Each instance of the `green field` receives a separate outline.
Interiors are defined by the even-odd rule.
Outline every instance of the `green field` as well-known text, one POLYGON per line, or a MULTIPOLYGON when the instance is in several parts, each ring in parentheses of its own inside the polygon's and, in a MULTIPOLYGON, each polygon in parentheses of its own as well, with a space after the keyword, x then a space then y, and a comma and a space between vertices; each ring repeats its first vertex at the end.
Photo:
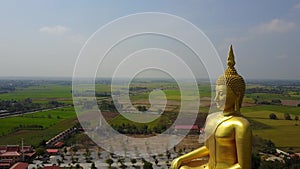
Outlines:
POLYGON ((69 118, 71 119, 66 119, 62 120, 47 128, 42 130, 20 130, 0 137, 0 145, 15 144, 21 144, 21 140, 23 139, 25 145, 32 145, 36 147, 40 144, 42 140, 46 141, 58 134, 58 133, 63 131, 73 126, 77 123, 77 118, 69 118))
POLYGON ((268 127, 262 129, 254 127, 253 131, 253 135, 257 135, 265 139, 268 139, 275 143, 276 146, 280 148, 286 148, 291 147, 294 149, 300 150, 300 134, 299 136, 300 129, 300 125, 295 125, 296 123, 294 119, 295 115, 300 115, 300 107, 277 106, 271 105, 273 106, 261 106, 247 107, 242 109, 242 114, 246 117, 251 121, 253 121, 268 127), (292 120, 284 120, 284 113, 290 113, 292 120), (273 113, 277 116, 278 120, 273 120, 269 118, 269 114, 273 113))
MULTIPOLYGON (((290 106, 274 105, 257 105, 259 106, 246 107, 242 108, 242 110, 241 111, 246 113, 247 112, 264 111, 271 111, 280 113, 287 113, 300 116, 300 107, 290 106)), ((283 114, 282 115, 278 118, 283 117, 283 114)))
MULTIPOLYGON (((21 116, 4 118, 5 119, 0 119, 0 144, 15 143, 20 139, 16 139, 20 137, 27 137, 32 136, 37 138, 31 138, 40 141, 44 138, 50 138, 59 132, 73 126, 73 121, 77 118, 73 107, 67 107, 53 110, 39 112, 25 115, 21 116), (41 138, 38 134, 42 134, 41 138)), ((33 141, 32 145, 35 144, 39 141, 33 141)), ((32 141, 29 139, 30 143, 32 141)))
MULTIPOLYGON (((73 107, 68 107, 44 111, 37 112, 20 116, 4 118, 0 120, 0 145, 4 144, 20 144, 20 141, 23 137, 25 144, 37 146, 42 140, 47 140, 54 136, 60 132, 75 125, 76 121, 76 114, 73 107)), ((46 103, 53 100, 67 104, 72 104, 72 100, 71 85, 53 84, 42 84, 26 87, 17 87, 15 91, 9 93, 5 93, 0 95, 1 100, 14 100, 21 101, 27 98, 31 98, 33 103, 46 103)))
POLYGON ((109 121, 109 124, 113 125, 126 124, 135 124, 135 125, 140 127, 144 125, 148 125, 148 127, 153 128, 155 126, 157 126, 158 120, 155 120, 149 123, 137 123, 139 122, 134 123, 131 121, 127 119, 138 119, 135 121, 139 121, 143 119, 140 118, 148 118, 146 117, 153 119, 154 117, 152 115, 148 114, 141 115, 139 114, 128 113, 124 116, 127 116, 125 117, 121 115, 118 116, 114 118, 109 121))
MULTIPOLYGON (((42 140, 46 140, 60 132, 72 126, 76 123, 76 115, 72 107, 67 107, 54 110, 34 113, 16 117, 11 117, 3 119, 0 119, 0 144, 19 144, 21 139, 23 138, 26 144, 38 145, 42 140)), ((279 148, 292 147, 296 149, 300 149, 300 135, 298 134, 300 131, 300 123, 297 127, 295 124, 296 120, 288 120, 284 120, 284 113, 289 113, 292 119, 297 115, 300 116, 300 107, 276 105, 253 105, 250 107, 246 107, 242 108, 242 114, 252 122, 254 126, 253 130, 253 134, 263 138, 272 140, 279 148), (273 120, 269 119, 269 113, 275 113, 279 120, 273 120)), ((0 94, 2 100, 23 100, 30 97, 35 103, 49 102, 47 101, 55 100, 69 104, 72 103, 71 85, 51 84, 47 85, 42 83, 42 85, 30 86, 31 87, 17 88, 15 91, 10 93, 0 94)), ((139 82, 131 85, 130 87, 147 87, 147 91, 140 92, 134 90, 134 94, 130 96, 131 101, 144 103, 149 97, 149 93, 155 89, 160 89, 165 92, 165 94, 168 100, 180 101, 180 92, 177 85, 171 82, 163 83, 156 82, 150 83, 139 82)), ((253 99, 258 97, 263 100, 284 99, 291 100, 300 99, 299 93, 295 92, 289 93, 293 95, 286 95, 262 93, 257 93, 247 94, 243 101, 249 103, 254 103, 253 99)), ((211 87, 207 84, 201 84, 198 86, 201 97, 211 97, 211 87)), ((168 121, 168 118, 175 118, 170 113, 160 117, 165 119, 155 120, 147 124, 149 128, 159 125, 163 121, 168 121)), ((96 84, 95 88, 96 92, 101 93, 105 92, 110 93, 111 89, 109 85, 101 84, 96 84)), ((128 123, 128 120, 122 116, 118 116, 110 120, 110 123, 115 125, 124 123, 124 124, 128 123)), ((208 112, 209 107, 200 107, 200 112, 208 112)), ((247 88, 256 87, 265 87, 262 85, 251 85, 247 88)), ((136 123, 137 126, 145 125, 142 123, 136 123)))
POLYGON ((27 114, 22 116, 12 117, 1 119, 0 120, 1 127, 0 130, 0 134, 1 136, 6 135, 19 129, 33 129, 40 128, 32 125, 41 126, 42 126, 41 129, 45 129, 57 124, 58 123, 66 119, 74 118, 76 115, 74 111, 74 108, 70 107, 66 108, 62 108, 54 110, 44 111, 31 114, 27 114))
POLYGON ((277 99, 284 100, 300 100, 300 95, 290 95, 280 94, 264 93, 255 93, 251 94, 247 94, 248 97, 254 98, 258 98, 262 100, 273 100, 277 99))
POLYGON ((68 103, 72 103, 72 100, 71 85, 62 85, 50 84, 48 85, 44 85, 25 87, 21 88, 19 87, 13 92, 9 93, 1 94, 1 100, 13 100, 11 99, 18 100, 23 100, 27 98, 29 98, 33 99, 33 102, 37 103, 41 102, 41 103, 50 101, 51 100, 57 100, 61 102, 68 103))

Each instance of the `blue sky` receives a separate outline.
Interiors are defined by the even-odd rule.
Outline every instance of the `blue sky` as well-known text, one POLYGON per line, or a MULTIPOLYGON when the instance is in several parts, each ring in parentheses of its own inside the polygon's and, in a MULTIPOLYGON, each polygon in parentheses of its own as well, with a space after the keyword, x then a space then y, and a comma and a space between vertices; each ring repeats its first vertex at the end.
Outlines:
POLYGON ((126 1, 122 0, 95 1, 57 0, 30 0, 22 1, 11 0, 0 2, 0 19, 1 23, 0 34, 0 76, 72 76, 75 62, 80 50, 88 38, 103 25, 113 20, 126 15, 143 12, 160 12, 173 14, 188 20, 202 30, 212 42, 224 63, 226 59, 229 45, 233 43, 238 70, 245 78, 276 79, 300 79, 300 32, 300 1, 291 0, 285 1, 263 0, 245 1, 231 0, 227 1, 205 0, 153 0, 149 1, 139 0, 126 1))

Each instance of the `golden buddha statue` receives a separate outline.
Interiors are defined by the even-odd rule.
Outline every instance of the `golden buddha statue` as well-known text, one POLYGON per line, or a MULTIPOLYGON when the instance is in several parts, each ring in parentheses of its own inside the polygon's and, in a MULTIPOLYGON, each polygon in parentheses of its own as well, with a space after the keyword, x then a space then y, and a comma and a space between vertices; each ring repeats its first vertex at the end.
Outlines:
POLYGON ((240 115, 240 110, 245 90, 245 83, 243 78, 239 75, 234 67, 235 63, 232 47, 231 45, 227 61, 227 68, 224 74, 219 77, 216 82, 216 95, 214 100, 216 103, 217 108, 221 110, 221 112, 209 114, 206 120, 205 130, 206 138, 204 146, 201 147, 191 152, 177 158, 172 161, 171 169, 251 169, 251 151, 252 144, 251 140, 252 138, 251 129, 248 121, 240 115), (200 158, 204 157, 209 155, 209 159, 208 163, 204 162, 200 158))

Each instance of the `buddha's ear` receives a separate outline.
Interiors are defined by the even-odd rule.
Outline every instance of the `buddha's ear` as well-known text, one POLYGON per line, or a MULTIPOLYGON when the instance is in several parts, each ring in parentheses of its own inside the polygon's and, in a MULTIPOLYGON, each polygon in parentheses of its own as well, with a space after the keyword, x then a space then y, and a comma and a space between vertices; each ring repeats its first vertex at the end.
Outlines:
POLYGON ((240 102, 240 98, 241 94, 242 93, 238 92, 234 94, 237 96, 235 102, 235 111, 238 111, 239 113, 241 104, 240 102))

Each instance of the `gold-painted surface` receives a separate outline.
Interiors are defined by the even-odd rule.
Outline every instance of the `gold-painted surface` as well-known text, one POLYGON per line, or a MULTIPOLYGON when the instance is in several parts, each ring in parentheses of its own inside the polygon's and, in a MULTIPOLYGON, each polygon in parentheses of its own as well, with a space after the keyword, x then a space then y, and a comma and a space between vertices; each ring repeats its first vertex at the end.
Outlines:
POLYGON ((249 123, 246 119, 241 116, 239 111, 245 91, 245 83, 241 75, 239 75, 234 67, 235 63, 232 47, 231 45, 227 62, 228 67, 225 71, 225 73, 218 78, 216 84, 216 94, 215 101, 218 108, 222 111, 221 114, 216 113, 216 115, 209 115, 206 123, 205 132, 210 133, 210 135, 206 138, 205 145, 191 152, 177 158, 172 161, 171 169, 251 169, 251 149, 252 145, 251 138, 252 137, 251 130, 249 123), (209 156, 209 163, 205 163, 199 158, 209 156), (217 119, 213 119, 214 117, 218 117, 217 119))

